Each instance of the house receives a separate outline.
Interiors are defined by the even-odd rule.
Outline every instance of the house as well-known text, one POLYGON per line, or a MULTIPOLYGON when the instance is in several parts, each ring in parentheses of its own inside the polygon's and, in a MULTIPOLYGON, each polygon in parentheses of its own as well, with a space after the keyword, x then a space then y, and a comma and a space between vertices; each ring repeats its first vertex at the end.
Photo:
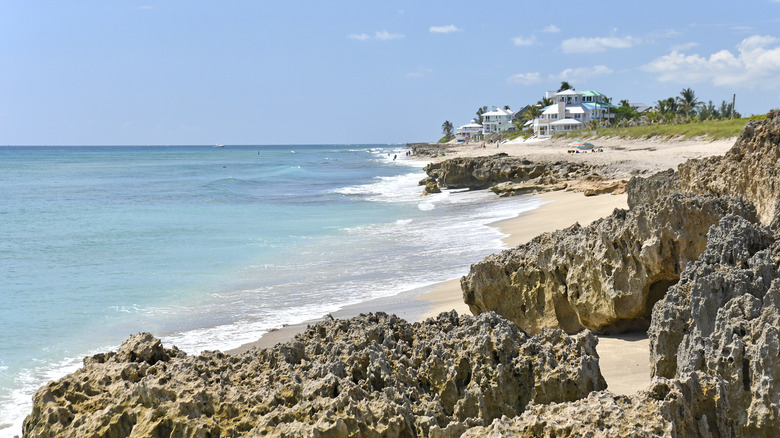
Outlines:
POLYGON ((643 113, 651 110, 653 108, 643 103, 629 103, 629 107, 633 110, 639 113, 643 113))
POLYGON ((579 130, 584 128, 593 120, 613 119, 614 115, 610 110, 616 107, 611 104, 606 96, 594 91, 585 91, 581 92, 571 89, 555 93, 547 92, 545 96, 553 101, 553 104, 543 109, 541 116, 533 120, 533 131, 536 136, 551 136, 556 133, 579 130))
POLYGON ((490 111, 486 112, 482 114, 482 134, 486 137, 496 133, 505 132, 514 127, 512 122, 516 113, 508 109, 498 108, 494 108, 490 111))
POLYGON ((466 142, 480 139, 482 135, 483 130, 483 126, 475 122, 475 120, 472 120, 471 123, 457 127, 456 132, 456 142, 466 142))

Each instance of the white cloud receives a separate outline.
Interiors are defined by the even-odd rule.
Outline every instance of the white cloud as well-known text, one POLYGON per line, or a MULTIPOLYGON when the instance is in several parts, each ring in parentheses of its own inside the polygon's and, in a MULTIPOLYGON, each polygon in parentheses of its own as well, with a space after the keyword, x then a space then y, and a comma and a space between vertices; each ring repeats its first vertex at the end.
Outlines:
POLYGON ((390 33, 386 31, 379 31, 381 32, 376 32, 375 37, 376 39, 384 41, 399 39, 405 38, 403 34, 400 34, 390 33))
POLYGON ((528 38, 520 36, 512 38, 513 44, 516 46, 530 46, 534 44, 536 40, 536 36, 526 37, 528 38))
POLYGON ((569 68, 556 75, 551 75, 549 79, 556 80, 574 82, 579 82, 581 83, 596 77, 608 75, 613 73, 613 70, 606 66, 602 65, 595 65, 597 66, 587 67, 569 68))
POLYGON ((695 48, 699 46, 699 43, 694 42, 690 42, 688 43, 678 44, 671 47, 672 52, 673 51, 682 52, 690 50, 695 48))
POLYGON ((561 47, 564 53, 593 53, 606 51, 608 49, 620 49, 629 48, 639 43, 639 39, 630 36, 622 37, 611 36, 609 37, 601 37, 589 38, 583 37, 567 39, 562 42, 561 47))
POLYGON ((403 34, 398 34, 390 33, 386 31, 377 31, 373 37, 370 35, 365 33, 357 34, 349 34, 347 38, 361 41, 365 41, 369 40, 374 39, 382 41, 386 41, 405 38, 403 34))
POLYGON ((451 25, 439 26, 432 26, 429 28, 429 32, 432 33, 449 33, 461 31, 462 30, 458 28, 454 25, 450 24, 451 25))
POLYGON ((527 73, 522 73, 513 75, 508 78, 507 81, 513 83, 519 83, 525 85, 529 85, 534 84, 540 82, 541 78, 540 73, 536 72, 531 72, 527 73))
POLYGON ((709 82, 717 86, 738 86, 772 88, 778 88, 776 78, 780 73, 780 39, 770 36, 755 35, 745 39, 738 45, 736 54, 726 50, 721 50, 706 57, 698 54, 686 55, 674 50, 668 55, 659 57, 642 67, 645 71, 658 74, 657 79, 662 82, 674 82, 686 84, 709 82))
POLYGON ((549 33, 558 33, 562 30, 556 26, 552 24, 543 29, 542 32, 549 33))

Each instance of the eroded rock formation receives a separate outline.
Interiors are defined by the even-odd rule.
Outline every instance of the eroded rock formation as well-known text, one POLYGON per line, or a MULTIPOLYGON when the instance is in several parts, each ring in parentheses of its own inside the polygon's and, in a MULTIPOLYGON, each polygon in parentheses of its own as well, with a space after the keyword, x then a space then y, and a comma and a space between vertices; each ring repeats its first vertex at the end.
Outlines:
POLYGON ((780 217, 780 157, 780 113, 770 110, 765 121, 752 121, 747 124, 734 145, 724 156, 690 160, 680 165, 677 172, 667 172, 648 179, 632 178, 628 186, 628 197, 629 207, 651 201, 666 194, 676 192, 702 193, 723 196, 741 196, 755 204, 760 221, 776 230, 780 229, 780 222, 774 219, 780 217))
POLYGON ((681 279, 655 307, 649 334, 654 375, 671 378, 699 371, 722 381, 726 389, 723 395, 729 408, 724 415, 733 420, 738 436, 780 436, 780 246, 768 229, 734 216, 727 216, 709 232, 706 250, 699 259, 684 272, 681 279))
POLYGON ((495 420, 490 426, 473 428, 465 432, 463 438, 494 437, 512 437, 525 438, 548 437, 569 438, 592 437, 724 437, 733 436, 730 419, 723 415, 726 411, 722 397, 724 390, 722 382, 699 373, 694 373, 681 379, 670 380, 661 378, 654 380, 650 388, 632 396, 617 396, 607 391, 593 392, 586 398, 573 402, 531 406, 521 415, 513 418, 505 417, 495 420))
POLYGON ((655 204, 643 204, 629 211, 617 210, 610 216, 585 227, 576 224, 567 229, 541 235, 527 244, 492 255, 471 267, 469 274, 461 279, 464 300, 474 314, 494 311, 512 321, 527 333, 536 333, 543 328, 561 328, 571 334, 586 328, 598 333, 623 331, 648 327, 652 307, 677 280, 687 264, 697 259, 705 247, 707 229, 728 214, 737 214, 755 221, 755 213, 750 205, 738 199, 709 196, 676 194, 667 197, 655 204))
POLYGON ((432 180, 439 188, 460 189, 490 189, 501 196, 568 189, 592 194, 611 193, 623 193, 626 182, 598 176, 597 167, 581 163, 567 162, 535 162, 516 157, 510 157, 505 152, 490 156, 472 157, 458 157, 435 163, 428 164, 424 169, 429 176, 420 183, 427 186, 423 194, 431 193, 429 185, 432 180))
POLYGON ((42 388, 35 394, 33 412, 24 422, 25 437, 68 437, 181 436, 185 437, 250 436, 440 436, 458 436, 470 427, 489 425, 496 418, 519 415, 528 405, 577 400, 606 386, 599 372, 595 337, 589 332, 570 337, 559 331, 547 331, 537 336, 527 336, 515 326, 492 312, 478 317, 458 316, 453 312, 414 325, 396 317, 383 314, 362 315, 353 319, 320 322, 289 342, 235 356, 214 352, 189 357, 175 348, 167 349, 149 333, 130 337, 118 351, 86 358, 82 369, 42 388))

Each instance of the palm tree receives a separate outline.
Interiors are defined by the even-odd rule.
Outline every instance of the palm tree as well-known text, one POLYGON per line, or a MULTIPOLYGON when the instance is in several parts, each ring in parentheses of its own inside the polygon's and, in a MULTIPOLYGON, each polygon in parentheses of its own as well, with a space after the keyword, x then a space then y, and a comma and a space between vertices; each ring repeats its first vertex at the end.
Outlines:
POLYGON ((682 90, 679 97, 677 97, 677 102, 678 100, 680 110, 684 112, 686 116, 690 116, 691 111, 695 111, 701 104, 696 96, 694 91, 690 87, 682 90))
POLYGON ((619 106, 622 107, 630 107, 629 101, 625 99, 621 100, 620 99, 619 106))
POLYGON ((475 119, 476 123, 481 124, 483 123, 483 119, 482 114, 489 111, 487 106, 483 106, 476 111, 477 118, 475 119))
POLYGON ((442 125, 442 132, 447 139, 450 139, 453 135, 453 129, 454 129, 453 125, 450 121, 446 120, 442 125))
POLYGON ((574 90, 574 86, 573 88, 567 81, 562 81, 561 84, 560 88, 556 91, 559 92, 566 90, 570 90, 568 89, 574 90))
POLYGON ((677 103, 674 97, 671 97, 657 101, 656 105, 658 108, 659 113, 664 115, 678 112, 677 111, 677 103))
POLYGON ((545 108, 553 104, 553 100, 545 96, 540 100, 536 104, 542 108, 545 108))
POLYGON ((533 105, 529 105, 527 110, 522 113, 522 118, 527 121, 528 120, 532 120, 542 115, 542 109, 537 106, 533 105))

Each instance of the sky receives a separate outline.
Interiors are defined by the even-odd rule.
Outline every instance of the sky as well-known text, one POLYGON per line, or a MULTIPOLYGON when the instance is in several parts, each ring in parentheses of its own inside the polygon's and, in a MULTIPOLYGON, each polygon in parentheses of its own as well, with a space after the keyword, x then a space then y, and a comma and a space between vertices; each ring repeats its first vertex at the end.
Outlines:
POLYGON ((323 144, 396 143, 439 140, 445 120, 456 126, 469 123, 478 108, 509 105, 513 110, 534 102, 566 80, 578 90, 596 90, 614 99, 651 104, 691 87, 702 102, 730 100, 736 94, 736 108, 742 115, 761 114, 780 105, 780 0, 634 1, 477 2, 449 1, 348 1, 306 0, 262 1, 0 0, 0 145, 64 145, 323 144))

